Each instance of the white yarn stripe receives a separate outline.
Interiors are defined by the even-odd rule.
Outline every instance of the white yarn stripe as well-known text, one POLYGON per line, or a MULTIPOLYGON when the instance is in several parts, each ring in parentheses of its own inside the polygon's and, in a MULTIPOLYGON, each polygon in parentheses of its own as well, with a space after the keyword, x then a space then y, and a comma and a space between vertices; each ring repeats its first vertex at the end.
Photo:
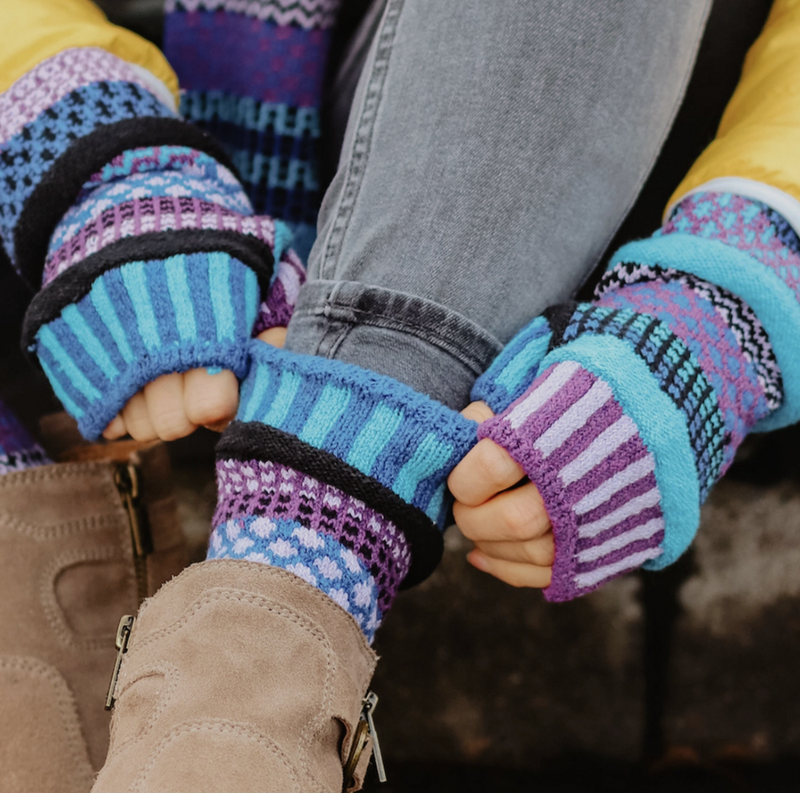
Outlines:
POLYGON ((664 529, 664 521, 662 517, 652 519, 644 524, 612 538, 601 544, 578 553, 576 558, 579 563, 586 563, 591 562, 618 550, 637 541, 651 538, 664 529))
POLYGON ((575 577, 575 583, 578 588, 585 588, 594 585, 605 579, 625 571, 632 570, 640 566, 645 562, 661 555, 662 551, 660 548, 651 548, 631 555, 619 561, 584 574, 580 574, 575 577))
POLYGON ((612 454, 623 444, 637 433, 638 429, 634 421, 624 414, 618 421, 608 427, 576 458, 562 469, 559 475, 563 484, 567 486, 578 480, 612 454))
POLYGON ((514 430, 518 429, 530 415, 541 407, 570 380, 573 375, 581 366, 575 361, 569 361, 557 365, 547 380, 532 393, 511 412, 506 420, 514 430))
POLYGON ((586 513, 606 502, 615 494, 627 486, 643 478, 654 470, 654 460, 651 455, 647 456, 633 463, 604 482, 600 486, 580 500, 573 509, 578 516, 586 513))
POLYGON ((215 11, 220 9, 230 13, 238 13, 261 21, 272 20, 277 24, 286 26, 294 24, 306 29, 317 28, 327 28, 333 25, 339 6, 339 0, 166 0, 165 13, 172 13, 181 8, 192 13, 200 10, 215 11))
POLYGON ((602 380, 597 380, 592 386, 587 393, 576 402, 535 442, 534 447, 541 452, 545 458, 561 446, 575 432, 583 427, 587 422, 612 396, 612 392, 609 386, 602 380))
POLYGON ((613 512, 597 520, 579 527, 578 533, 581 538, 591 538, 615 526, 624 520, 644 510, 658 505, 661 498, 659 488, 655 487, 649 491, 627 502, 613 512))

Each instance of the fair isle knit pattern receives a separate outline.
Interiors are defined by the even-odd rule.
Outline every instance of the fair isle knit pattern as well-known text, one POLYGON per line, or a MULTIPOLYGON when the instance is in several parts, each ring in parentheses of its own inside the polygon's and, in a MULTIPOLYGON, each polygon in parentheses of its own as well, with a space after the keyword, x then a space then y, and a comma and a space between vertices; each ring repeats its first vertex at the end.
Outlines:
POLYGON ((29 468, 47 464, 51 462, 44 451, 30 436, 10 409, 0 399, 0 475, 11 473, 29 468))
POLYGON ((550 366, 527 393, 502 414, 481 425, 478 437, 490 439, 506 448, 520 464, 542 495, 553 527, 556 551, 552 582, 544 594, 551 601, 565 601, 595 589, 604 582, 660 556, 665 527, 660 505, 661 498, 654 474, 655 461, 640 438, 636 424, 624 412, 608 384, 572 361, 550 366))
POLYGON ((0 142, 5 142, 21 132, 30 123, 34 121, 45 111, 65 98, 74 91, 90 84, 109 81, 136 84, 149 91, 155 78, 147 78, 142 71, 100 48, 85 47, 64 50, 41 62, 21 77, 4 92, 0 93, 0 142))
POLYGON ((335 21, 341 0, 168 0, 164 48, 185 89, 182 101, 183 116, 211 133, 222 143, 238 170, 256 210, 286 221, 295 233, 294 247, 305 259, 315 236, 316 217, 321 197, 318 169, 320 127, 319 114, 331 29, 335 21), (215 51, 215 58, 206 57, 209 50, 215 51))
POLYGON ((563 334, 560 344, 565 344, 585 334, 614 336, 628 343, 645 362, 659 384, 685 418, 701 490, 701 501, 705 500, 708 491, 719 476, 723 464, 725 444, 729 441, 715 391, 695 355, 680 337, 673 333, 666 324, 655 317, 629 308, 617 309, 589 304, 578 304, 563 334))
POLYGON ((685 285, 700 298, 711 304, 721 320, 733 333, 744 357, 755 369, 769 409, 776 410, 783 400, 783 386, 780 372, 772 345, 760 321, 749 306, 727 290, 673 269, 632 263, 619 263, 605 274, 595 292, 596 298, 601 299, 611 292, 624 286, 649 282, 679 282, 685 285))
POLYGON ((743 437, 785 404, 786 374, 778 363, 788 359, 784 340, 784 359, 747 297, 763 310, 787 295, 777 280, 759 274, 766 267, 799 297, 800 275, 797 238, 782 218, 763 205, 732 195, 698 195, 682 201, 666 226, 651 239, 628 245, 612 258, 612 266, 598 287, 596 303, 555 307, 522 331, 475 386, 472 397, 485 399, 499 415, 480 427, 479 434, 507 448, 541 490, 556 538, 556 559, 551 600, 579 595, 585 582, 583 563, 597 563, 604 579, 639 565, 658 568, 674 560, 688 545, 699 523, 699 505, 730 464, 743 437), (607 444, 593 441, 584 419, 612 400, 630 421, 626 443, 635 438, 639 453, 613 443, 626 460, 625 475, 613 474, 610 485, 598 484, 614 471, 607 444), (613 494, 611 514, 590 525, 602 526, 597 535, 598 549, 587 551, 585 543, 593 532, 575 506, 598 508, 599 500, 574 502, 572 489, 613 494), (577 478, 572 480, 572 445, 586 437, 595 446, 590 460, 602 459, 603 474, 591 473, 587 460, 576 466, 577 478), (623 495, 633 481, 628 475, 653 476, 652 501, 638 501, 642 493, 623 495), (625 558, 605 559, 603 547, 621 553, 618 536, 636 538, 625 558), (702 273, 719 274, 723 283, 740 284, 741 292, 709 282, 702 273), (657 506, 662 514, 639 521, 631 515, 657 506), (639 528, 658 519, 660 534, 639 528), (581 378, 594 378, 596 384, 580 388, 581 378), (525 382, 534 384, 521 394, 525 382))
POLYGON ((106 80, 92 83, 76 88, 59 101, 45 109, 16 134, 0 143, 0 231, 6 251, 12 263, 16 263, 15 230, 26 204, 32 199, 35 189, 42 181, 45 175, 76 140, 87 136, 101 126, 132 119, 147 118, 169 118, 174 114, 152 94, 134 82, 106 80))
POLYGON ((217 462, 218 506, 213 519, 208 558, 240 558, 283 567, 321 589, 356 618, 370 641, 383 616, 388 610, 410 566, 410 551, 403 535, 392 522, 357 499, 312 477, 275 463, 256 460, 243 461, 224 459, 217 462))
POLYGON ((258 279, 252 269, 224 252, 172 256, 162 260, 136 261, 108 270, 94 280, 87 295, 63 308, 58 317, 37 329, 34 346, 41 364, 61 402, 76 420, 84 437, 95 440, 132 395, 161 374, 206 366, 225 366, 241 378, 247 370, 247 343, 255 322, 259 298, 258 279))

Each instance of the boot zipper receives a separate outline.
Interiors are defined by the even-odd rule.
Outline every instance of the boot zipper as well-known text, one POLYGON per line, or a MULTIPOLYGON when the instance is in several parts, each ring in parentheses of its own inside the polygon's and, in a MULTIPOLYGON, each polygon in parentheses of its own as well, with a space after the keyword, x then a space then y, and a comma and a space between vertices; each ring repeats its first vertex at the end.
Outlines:
POLYGON ((378 702, 378 696, 370 689, 363 701, 361 718, 357 724, 349 755, 344 767, 344 784, 343 791, 347 791, 352 781, 354 772, 370 736, 372 739, 373 755, 379 780, 382 783, 388 781, 383 760, 379 741, 373 718, 373 714, 378 702))
POLYGON ((131 615, 124 615, 120 620, 116 636, 115 643, 118 652, 116 658, 105 702, 105 710, 109 711, 113 709, 115 702, 115 691, 122 661, 123 656, 127 651, 128 644, 133 625, 135 621, 135 617, 131 615))
POLYGON ((148 595, 147 556, 153 551, 152 540, 145 512, 141 505, 141 487, 139 470, 133 463, 127 462, 117 466, 114 476, 115 484, 120 494, 128 519, 131 534, 138 600, 140 604, 148 595))

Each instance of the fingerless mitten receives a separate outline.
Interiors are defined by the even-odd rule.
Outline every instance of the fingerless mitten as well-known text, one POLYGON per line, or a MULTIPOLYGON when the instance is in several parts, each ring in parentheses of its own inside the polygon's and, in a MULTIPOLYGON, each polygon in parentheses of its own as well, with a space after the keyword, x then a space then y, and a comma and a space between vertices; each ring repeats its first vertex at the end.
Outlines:
POLYGON ((615 254, 592 303, 556 306, 522 330, 474 387, 472 398, 485 400, 497 415, 481 426, 478 434, 506 448, 540 490, 554 531, 556 553, 551 586, 544 593, 551 600, 567 600, 594 589, 612 577, 640 566, 658 570, 676 560, 691 542, 699 524, 699 509, 712 486, 725 472, 748 431, 787 425, 800 417, 800 357, 792 340, 800 330, 800 242, 783 218, 764 204, 728 194, 695 194, 681 202, 666 225, 650 239, 628 244, 615 254))

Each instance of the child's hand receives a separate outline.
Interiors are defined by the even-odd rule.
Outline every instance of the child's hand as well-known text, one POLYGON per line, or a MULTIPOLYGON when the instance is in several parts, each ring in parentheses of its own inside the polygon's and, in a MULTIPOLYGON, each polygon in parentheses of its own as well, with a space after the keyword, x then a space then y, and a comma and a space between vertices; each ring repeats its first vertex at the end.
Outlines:
MULTIPOLYGON (((239 385, 233 373, 227 369, 211 375, 205 367, 181 373, 166 374, 149 383, 129 400, 121 412, 109 424, 102 435, 108 440, 115 440, 127 434, 139 442, 160 439, 166 441, 179 439, 190 434, 200 425, 216 431, 222 431, 234 418, 238 409, 239 385)), ((278 347, 283 347, 287 328, 275 327, 262 332, 256 338, 278 347)))
MULTIPOLYGON (((504 449, 487 439, 482 439, 463 459, 450 475, 448 485, 455 498, 454 515, 456 523, 464 535, 476 544, 466 559, 476 567, 514 586, 544 588, 550 585, 554 558, 554 543, 550 522, 537 489, 530 481, 508 490, 526 479, 523 470, 504 449)), ((492 417, 492 412, 484 402, 473 402, 461 414, 480 423, 492 417)))

